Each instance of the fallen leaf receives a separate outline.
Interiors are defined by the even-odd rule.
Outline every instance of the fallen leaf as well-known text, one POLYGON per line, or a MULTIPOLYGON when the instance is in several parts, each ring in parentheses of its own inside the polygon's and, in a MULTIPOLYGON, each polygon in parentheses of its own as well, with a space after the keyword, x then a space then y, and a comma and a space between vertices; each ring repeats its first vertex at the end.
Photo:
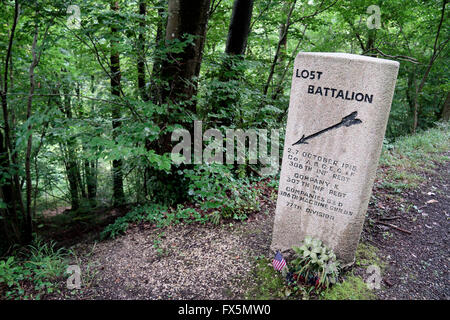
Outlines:
POLYGON ((429 204, 433 203, 437 203, 438 201, 434 199, 430 199, 432 200, 429 200, 425 203, 429 204))

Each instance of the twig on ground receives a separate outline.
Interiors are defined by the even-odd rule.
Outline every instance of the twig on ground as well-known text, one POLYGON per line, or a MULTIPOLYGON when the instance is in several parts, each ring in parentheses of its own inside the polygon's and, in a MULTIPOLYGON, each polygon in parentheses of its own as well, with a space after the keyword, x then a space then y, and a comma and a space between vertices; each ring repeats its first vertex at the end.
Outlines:
POLYGON ((395 216, 393 217, 381 217, 380 220, 392 220, 397 219, 402 217, 398 216, 395 216))
POLYGON ((411 234, 411 232, 407 230, 401 228, 392 224, 383 222, 381 221, 376 221, 376 223, 388 226, 397 230, 404 232, 404 233, 411 234))

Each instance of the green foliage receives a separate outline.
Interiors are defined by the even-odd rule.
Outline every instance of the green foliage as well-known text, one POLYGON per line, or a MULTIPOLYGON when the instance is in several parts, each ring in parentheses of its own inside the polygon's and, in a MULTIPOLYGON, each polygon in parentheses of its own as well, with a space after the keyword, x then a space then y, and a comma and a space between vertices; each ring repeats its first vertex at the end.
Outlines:
POLYGON ((293 249, 295 253, 295 258, 292 262, 293 274, 297 276, 297 280, 300 279, 307 283, 312 278, 316 279, 314 285, 318 287, 328 288, 332 284, 336 283, 339 275, 339 264, 336 260, 336 256, 331 249, 327 248, 320 240, 309 237, 306 237, 301 247, 294 247, 293 249))
POLYGON ((14 295, 14 293, 21 294, 24 292, 20 285, 20 281, 24 280, 26 276, 30 276, 30 271, 25 269, 21 266, 17 264, 14 257, 10 256, 6 261, 4 260, 0 260, 0 284, 4 284, 8 287, 8 291, 6 293, 6 298, 10 297, 14 295))
POLYGON ((448 160, 448 157, 441 155, 450 148, 450 137, 449 122, 438 122, 435 127, 419 133, 415 135, 402 137, 398 139, 393 143, 384 143, 380 161, 381 169, 378 173, 383 187, 391 188, 400 191, 404 189, 417 187, 424 179, 418 172, 422 171, 433 170, 435 163, 441 163, 448 160))
POLYGON ((39 239, 36 239, 33 244, 29 245, 19 256, 23 257, 18 260, 16 256, 11 256, 6 260, 0 261, 0 295, 2 284, 6 286, 4 294, 7 299, 29 299, 27 298, 39 299, 42 295, 52 293, 58 290, 58 280, 64 276, 67 265, 68 252, 61 248, 56 250, 54 242, 46 243, 39 239), (32 286, 31 292, 25 290, 24 283, 30 283, 32 286))
POLYGON ((235 178, 229 166, 216 164, 206 165, 200 165, 191 170, 185 170, 184 174, 189 180, 189 190, 188 192, 192 199, 198 203, 201 209, 208 212, 212 212, 212 220, 218 223, 217 212, 219 212, 221 217, 227 219, 244 220, 250 212, 259 211, 259 191, 252 186, 246 179, 239 179, 235 178))
MULTIPOLYGON (((173 165, 170 156, 170 135, 176 127, 190 125, 193 120, 203 120, 210 127, 284 129, 289 101, 293 62, 298 51, 345 52, 399 60, 401 64, 386 134, 387 139, 383 149, 381 179, 382 185, 399 191, 419 185, 423 178, 413 171, 420 169, 432 170, 434 162, 449 160, 438 154, 449 149, 448 124, 439 124, 437 129, 408 138, 404 137, 412 132, 414 120, 414 101, 418 102, 418 131, 433 127, 442 116, 444 102, 449 90, 449 56, 445 54, 449 26, 448 9, 444 16, 440 37, 437 42, 442 50, 435 58, 432 68, 426 74, 427 64, 431 59, 443 1, 360 0, 288 1, 255 1, 245 55, 229 57, 224 53, 233 4, 232 0, 216 1, 210 13, 198 77, 176 82, 193 84, 198 90, 190 101, 162 101, 161 92, 168 88, 167 80, 161 76, 161 67, 175 58, 194 43, 194 35, 164 42, 164 28, 168 15, 166 2, 148 4, 145 16, 137 14, 137 1, 121 1, 119 12, 111 10, 110 4, 88 0, 77 3, 81 12, 81 28, 74 29, 67 26, 69 0, 22 2, 9 65, 7 105, 10 119, 1 119, 3 131, 10 120, 11 160, 13 153, 19 161, 7 167, 0 166, 0 186, 15 174, 18 182, 25 181, 25 154, 28 138, 32 135, 31 166, 33 209, 37 214, 56 207, 67 207, 76 195, 81 206, 110 205, 113 199, 111 169, 113 160, 121 160, 126 201, 162 203, 168 208, 154 207, 150 204, 131 212, 106 229, 102 235, 114 237, 126 230, 130 223, 147 220, 158 226, 181 222, 218 223, 223 219, 244 220, 250 212, 258 210, 258 191, 249 183, 249 166, 198 166, 184 170, 173 165), (26 109, 27 94, 30 90, 31 43, 37 26, 37 53, 41 57, 34 76, 36 87, 29 116, 26 109), (120 56, 121 96, 111 95, 110 63, 111 41, 120 56), (367 27, 367 7, 378 4, 381 10, 381 28, 373 31, 367 27), (144 65, 146 99, 137 85, 138 72, 136 62, 141 59, 144 65), (280 25, 289 25, 284 44, 280 42, 280 25), (112 130, 113 111, 117 111, 121 126, 112 130), (76 171, 76 186, 72 186, 67 174, 76 171), (86 195, 91 181, 95 184, 93 196, 86 195), (423 78, 425 84, 417 97, 416 91, 423 78), (195 108, 185 108, 191 103, 195 103, 195 108), (113 27, 121 32, 110 32, 113 27)), ((14 12, 13 1, 1 1, 0 70, 4 70, 14 12)), ((5 251, 12 240, 1 237, 0 251, 5 251)), ((6 203, 0 200, 1 220, 10 219, 5 213, 6 203)), ((275 187, 279 179, 273 179, 271 185, 275 187)), ((187 61, 178 61, 181 66, 187 61)))
POLYGON ((259 210, 259 198, 260 191, 253 186, 248 180, 235 178, 230 168, 226 166, 214 164, 197 166, 192 169, 185 169, 183 174, 188 180, 188 193, 196 207, 190 207, 182 204, 178 204, 176 209, 170 208, 166 205, 150 203, 138 206, 133 209, 124 216, 116 219, 114 223, 107 226, 101 233, 101 238, 115 238, 117 235, 122 234, 126 231, 131 223, 145 222, 153 224, 158 228, 162 228, 171 225, 177 224, 182 222, 188 224, 196 222, 203 224, 209 221, 217 225, 223 219, 245 220, 248 214, 259 210))
POLYGON ((101 233, 101 239, 111 238, 115 238, 119 235, 124 233, 128 228, 130 223, 145 222, 154 222, 160 226, 164 224, 165 218, 165 213, 168 209, 168 207, 162 205, 154 204, 147 204, 145 205, 137 206, 126 214, 125 216, 117 218, 114 223, 107 226, 101 233))

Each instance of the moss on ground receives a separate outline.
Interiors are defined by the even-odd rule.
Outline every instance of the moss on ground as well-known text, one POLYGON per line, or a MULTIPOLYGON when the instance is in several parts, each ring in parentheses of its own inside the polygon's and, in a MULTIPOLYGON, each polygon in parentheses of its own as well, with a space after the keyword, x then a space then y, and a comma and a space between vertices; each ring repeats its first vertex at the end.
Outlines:
POLYGON ((369 289, 367 285, 361 277, 353 275, 347 276, 345 280, 341 283, 339 283, 324 291, 321 295, 321 299, 326 300, 372 300, 376 299, 375 294, 369 289))
POLYGON ((272 266, 268 258, 264 257, 258 257, 256 260, 256 265, 252 275, 256 280, 256 284, 254 287, 250 288, 245 297, 246 299, 259 300, 280 299, 285 297, 285 281, 281 274, 275 271, 272 266))
POLYGON ((359 267, 366 267, 371 265, 375 265, 380 267, 381 271, 385 270, 386 264, 379 256, 379 249, 376 247, 367 243, 360 242, 358 246, 356 253, 356 258, 355 265, 359 267))

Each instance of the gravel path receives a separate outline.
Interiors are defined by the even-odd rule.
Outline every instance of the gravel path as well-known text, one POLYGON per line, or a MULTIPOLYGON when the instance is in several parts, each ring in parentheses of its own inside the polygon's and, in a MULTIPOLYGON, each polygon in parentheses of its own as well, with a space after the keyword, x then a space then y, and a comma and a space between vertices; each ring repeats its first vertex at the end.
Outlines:
POLYGON ((221 226, 179 225, 167 228, 163 231, 141 226, 129 229, 125 235, 116 239, 98 243, 94 246, 90 244, 84 244, 79 248, 83 280, 90 287, 77 294, 76 298, 81 299, 244 299, 245 289, 252 285, 252 280, 249 276, 256 256, 269 253, 274 209, 252 216, 249 222, 221 226))

